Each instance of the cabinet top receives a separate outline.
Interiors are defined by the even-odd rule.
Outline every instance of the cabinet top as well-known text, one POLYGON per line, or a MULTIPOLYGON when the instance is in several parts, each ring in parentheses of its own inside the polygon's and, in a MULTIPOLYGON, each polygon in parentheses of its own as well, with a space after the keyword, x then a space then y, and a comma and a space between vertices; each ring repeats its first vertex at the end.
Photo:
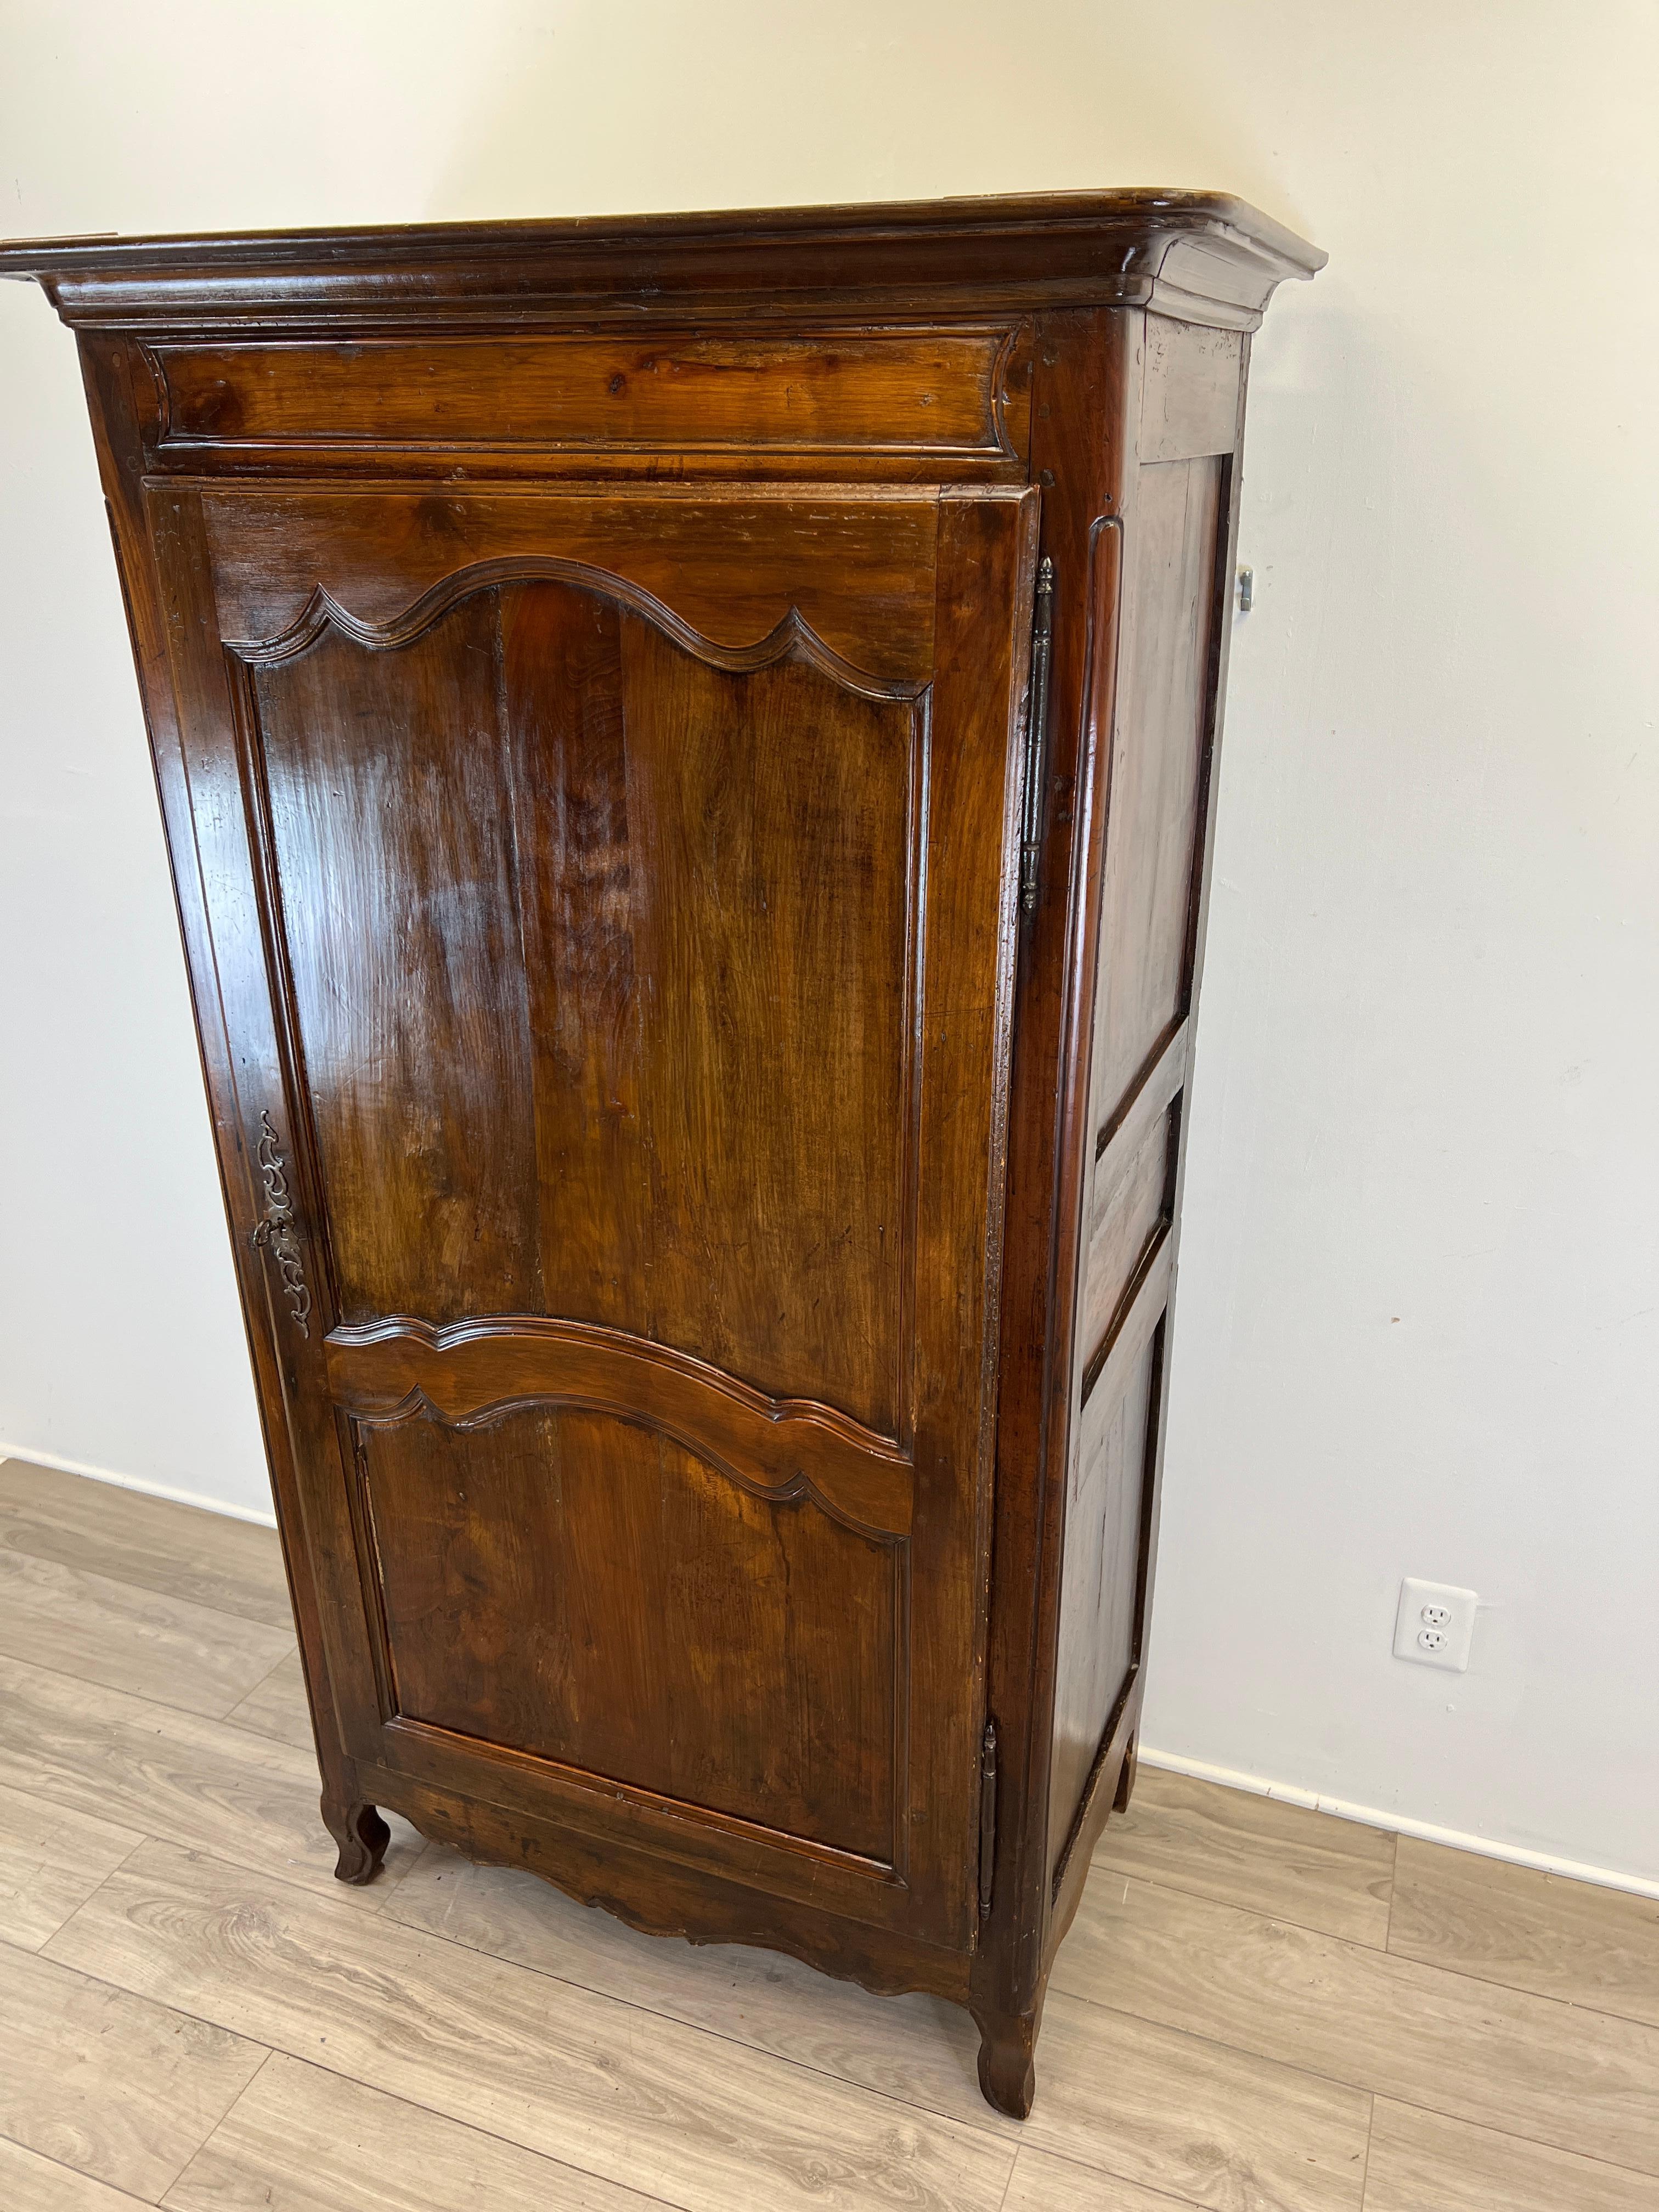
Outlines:
POLYGON ((69 324, 183 331, 200 326, 560 324, 618 314, 629 321, 868 313, 929 316, 1080 306, 1142 306, 1198 323, 1253 329, 1280 280, 1313 276, 1326 255, 1245 203, 1220 194, 1140 189, 775 210, 151 237, 106 234, 0 244, 0 276, 38 279, 69 324))

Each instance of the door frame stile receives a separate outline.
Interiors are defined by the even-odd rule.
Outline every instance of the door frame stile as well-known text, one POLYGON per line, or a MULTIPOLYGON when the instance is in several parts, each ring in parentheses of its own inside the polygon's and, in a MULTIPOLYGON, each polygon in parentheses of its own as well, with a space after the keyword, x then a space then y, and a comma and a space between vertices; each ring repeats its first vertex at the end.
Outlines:
POLYGON ((285 1386, 282 1345, 267 1268, 250 1241, 261 1211, 254 1180, 254 1146, 242 1100, 212 918, 212 906, 191 805, 188 743, 170 643, 170 628, 145 499, 146 465, 161 428, 159 398, 136 340, 89 328, 76 332, 82 380, 94 428, 118 578, 130 634, 184 955, 216 1158, 270 1479, 279 1510, 276 1516, 325 1803, 349 1804, 357 1796, 356 1765, 347 1747, 336 1698, 285 1386))

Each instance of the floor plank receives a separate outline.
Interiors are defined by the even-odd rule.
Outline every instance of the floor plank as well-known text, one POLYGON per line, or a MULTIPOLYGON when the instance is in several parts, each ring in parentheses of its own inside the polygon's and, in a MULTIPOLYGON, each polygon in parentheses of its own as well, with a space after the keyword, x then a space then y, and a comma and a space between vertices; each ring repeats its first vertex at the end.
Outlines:
POLYGON ((259 2041, 691 2212, 728 2212, 733 2203, 890 2212, 998 2212, 1012 2164, 1012 2147, 985 2135, 625 2005, 205 1856, 146 1843, 52 1940, 46 1954, 70 1965, 89 1964, 123 1986, 159 1998, 259 2041))
POLYGON ((1437 2212, 1442 2206, 1460 2212, 1659 2212, 1659 2179, 1547 2148, 1379 2099, 1376 2106, 1364 2212, 1437 2212))
POLYGON ((660 2203, 298 2060, 276 2053, 162 2200, 167 2212, 653 2212, 660 2203))
POLYGON ((1146 2190, 1024 2146, 1019 2150, 1002 2212, 1185 2212, 1190 2200, 1178 2199, 1163 2192, 1146 2190))
POLYGON ((772 1953, 736 1947, 696 1947, 640 1935, 521 1871, 477 1867, 434 1844, 407 1876, 386 1912, 407 1924, 638 2005, 1018 2142, 1036 2137, 1084 2160, 1170 2188, 1178 2181, 1200 2203, 1357 2206, 1367 2100, 1258 2061, 1210 2051, 1188 2039, 1111 2019, 1088 2007, 1051 2006, 1038 2051, 1038 2109, 1023 2128, 985 2104, 976 2080, 977 2031, 961 2008, 922 1996, 878 1998, 772 1953))
POLYGON ((440 1844, 431 1844, 384 1908, 386 1917, 507 1960, 942 2114, 1017 2143, 1021 2124, 996 2113, 985 2102, 976 2083, 978 2033, 963 2008, 921 1995, 882 1999, 782 1955, 746 1946, 702 1946, 640 1934, 599 1909, 583 1906, 532 1874, 474 1865, 440 1844))
POLYGON ((1109 1873, 1089 1881, 1076 1923, 1056 1961, 1055 1985, 1143 2018, 1204 2033, 1237 2048, 1448 2115, 1647 2172, 1659 2172, 1659 2030, 1495 1986, 1207 1901, 1168 1892, 1109 1873))
POLYGON ((336 1851, 320 1821, 316 1757, 246 1729, 0 1658, 0 1783, 53 1805, 279 1874, 286 1880, 351 1902, 366 1913, 378 1912, 424 1845, 405 1822, 391 1818, 393 1838, 381 1875, 366 1888, 348 1890, 333 1880, 336 1851))
POLYGON ((301 1661, 297 1647, 224 1717, 234 1723, 278 1739, 314 1757, 314 1745, 301 1661))
POLYGON ((206 1715, 222 1716, 265 1677, 295 1643, 291 1629, 280 1629, 13 1550, 0 1549, 0 1654, 206 1715))
POLYGON ((1022 2132, 1024 2144, 1216 2212, 1355 2212, 1359 2204, 1370 2099, 1358 2092, 1192 2035, 1174 2032, 1050 1990, 1038 2045, 1036 2101, 1022 2132))
POLYGON ((1426 1843, 1401 1838, 1400 1878, 1388 1948, 1397 1954, 1659 2027, 1659 1902, 1426 1843))
POLYGON ((292 1613, 278 1537, 273 1529, 14 1459, 0 1463, 0 1546, 283 1629, 291 1629, 292 1613))
POLYGON ((0 2005, 0 2133, 42 2155, 141 2197, 159 2198, 258 2070, 266 2051, 238 2035, 28 1952, 0 1954, 5 2000, 0 2005))
POLYGON ((0 2203, 10 2212, 149 2212, 143 2200, 42 2156, 23 2146, 0 2136, 0 2203))
POLYGON ((37 1949, 114 1868, 144 1838, 139 1832, 0 1785, 0 1941, 21 1948, 37 1949))
POLYGON ((1256 1911, 1343 1938, 1382 1948, 1386 1943, 1395 1840, 1393 1835, 1273 1799, 1142 1765, 1128 1814, 1109 1820, 1095 1852, 1094 1865, 1256 1911))

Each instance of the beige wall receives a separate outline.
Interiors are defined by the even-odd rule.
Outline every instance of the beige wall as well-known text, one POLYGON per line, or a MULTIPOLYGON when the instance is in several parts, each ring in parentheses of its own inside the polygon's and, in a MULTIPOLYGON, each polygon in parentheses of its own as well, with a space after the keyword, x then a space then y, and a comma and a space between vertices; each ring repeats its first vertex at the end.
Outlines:
MULTIPOLYGON (((1659 1451, 1656 971, 1656 175, 1648 100, 1659 68, 1659 15, 1650 4, 1128 5, 562 6, 337 0, 283 7, 13 3, 0 21, 0 230, 161 229, 606 210, 1134 183, 1218 186, 1252 198, 1331 250, 1325 276, 1280 296, 1258 346, 1242 553, 1257 572, 1257 611, 1238 625, 1199 1069, 1149 1733, 1163 1751, 1546 1854, 1659 1878, 1659 1451), (1467 1678, 1404 1667, 1389 1656, 1397 1581, 1404 1572, 1473 1585, 1486 1601, 1467 1678)), ((0 287, 0 1439, 258 1511, 265 1492, 143 737, 70 343, 37 295, 0 287)))

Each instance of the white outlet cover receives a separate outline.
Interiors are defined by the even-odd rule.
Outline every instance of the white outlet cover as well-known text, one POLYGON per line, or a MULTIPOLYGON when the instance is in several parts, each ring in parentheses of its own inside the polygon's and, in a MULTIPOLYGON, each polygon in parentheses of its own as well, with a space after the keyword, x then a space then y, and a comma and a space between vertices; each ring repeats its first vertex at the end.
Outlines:
POLYGON ((1467 1672, 1479 1597, 1474 1590, 1412 1578, 1402 1580, 1393 1650, 1396 1657, 1452 1671, 1467 1672))

